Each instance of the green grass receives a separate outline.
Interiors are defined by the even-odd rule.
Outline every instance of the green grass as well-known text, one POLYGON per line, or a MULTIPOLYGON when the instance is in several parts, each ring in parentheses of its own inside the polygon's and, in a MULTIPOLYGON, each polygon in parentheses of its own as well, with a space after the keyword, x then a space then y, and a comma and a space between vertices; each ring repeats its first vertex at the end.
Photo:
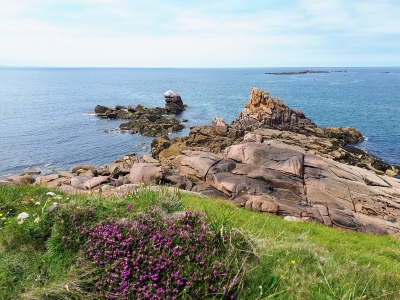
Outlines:
POLYGON ((46 209, 55 202, 62 204, 67 208, 91 208, 96 211, 93 222, 97 222, 107 218, 130 218, 156 207, 162 207, 163 211, 172 212, 181 209, 203 212, 207 217, 208 224, 215 232, 228 233, 238 231, 243 232, 258 246, 252 264, 246 265, 246 275, 235 298, 243 299, 400 299, 400 241, 386 235, 382 237, 355 233, 348 233, 309 222, 289 222, 275 216, 248 211, 237 207, 225 201, 201 197, 191 194, 170 193, 165 188, 155 192, 145 187, 141 192, 119 198, 110 198, 66 195, 58 191, 33 186, 23 187, 0 186, 0 299, 97 299, 94 295, 87 292, 87 286, 91 284, 90 274, 72 262, 77 250, 66 250, 61 243, 60 228, 52 213, 46 209), (16 217, 23 211, 31 214, 22 224, 18 224, 16 217), (62 200, 45 194, 50 190, 62 197, 62 200), (132 204, 132 210, 126 211, 127 204, 132 204))
POLYGON ((348 233, 309 222, 289 222, 275 216, 253 212, 239 208, 224 201, 212 199, 196 198, 190 195, 183 195, 183 201, 186 207, 192 210, 205 212, 211 220, 229 218, 234 226, 249 231, 260 244, 260 263, 250 272, 245 285, 238 297, 244 299, 375 299, 400 299, 400 241, 388 236, 374 236, 357 233, 348 233))

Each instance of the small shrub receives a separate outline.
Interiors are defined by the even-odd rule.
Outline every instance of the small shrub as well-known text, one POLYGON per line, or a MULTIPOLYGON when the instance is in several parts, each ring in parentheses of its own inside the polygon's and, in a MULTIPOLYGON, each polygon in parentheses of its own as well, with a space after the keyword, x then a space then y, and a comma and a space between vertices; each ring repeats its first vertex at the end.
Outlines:
POLYGON ((233 255, 240 256, 240 259, 232 259, 233 253, 228 253, 220 244, 220 240, 216 238, 215 232, 211 231, 205 223, 203 215, 191 212, 186 212, 177 218, 166 218, 157 213, 141 215, 134 219, 125 221, 109 219, 83 230, 82 234, 85 238, 85 242, 82 247, 82 256, 78 262, 83 265, 90 264, 94 270, 95 282, 94 292, 99 296, 111 299, 180 299, 185 296, 189 298, 233 298, 234 289, 239 283, 242 273, 241 264, 245 261, 249 253, 236 251, 233 255))

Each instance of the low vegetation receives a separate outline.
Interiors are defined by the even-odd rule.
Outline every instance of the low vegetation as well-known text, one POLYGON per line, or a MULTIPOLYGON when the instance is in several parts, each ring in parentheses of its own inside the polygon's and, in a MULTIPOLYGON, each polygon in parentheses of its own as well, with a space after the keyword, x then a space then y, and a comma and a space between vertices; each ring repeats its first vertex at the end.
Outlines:
POLYGON ((228 202, 161 188, 155 189, 145 186, 138 191, 119 198, 97 196, 67 195, 57 191, 34 186, 20 187, 0 186, 0 299, 400 299, 400 242, 392 237, 381 237, 344 232, 309 222, 289 222, 271 215, 252 212, 236 207, 228 202))

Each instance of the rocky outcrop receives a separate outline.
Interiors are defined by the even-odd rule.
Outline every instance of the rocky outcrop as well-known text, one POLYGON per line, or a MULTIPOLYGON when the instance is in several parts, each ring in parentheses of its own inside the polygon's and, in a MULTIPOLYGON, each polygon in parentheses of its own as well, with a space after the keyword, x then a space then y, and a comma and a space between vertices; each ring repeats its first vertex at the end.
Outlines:
MULTIPOLYGON (((134 108, 129 105, 127 107, 118 105, 114 108, 98 105, 95 108, 95 112, 98 117, 107 119, 128 120, 130 121, 128 123, 124 123, 119 126, 119 131, 128 131, 133 134, 139 134, 145 136, 161 136, 172 132, 176 132, 181 130, 186 127, 181 123, 185 120, 180 120, 165 116, 168 115, 175 115, 180 113, 188 107, 183 104, 180 95, 168 90, 164 95, 166 103, 164 108, 157 107, 153 108, 146 108, 139 104, 134 108)), ((113 132, 116 130, 104 130, 104 132, 113 132)))
POLYGON ((312 74, 329 73, 328 71, 314 70, 301 70, 301 71, 283 72, 268 72, 264 74, 275 75, 295 75, 312 74))
POLYGON ((307 132, 311 129, 317 128, 317 126, 313 123, 299 110, 293 110, 286 106, 279 98, 271 98, 267 91, 262 91, 257 88, 252 88, 250 91, 250 102, 245 104, 244 109, 239 115, 237 119, 231 123, 232 128, 241 129, 247 131, 252 131, 259 128, 272 128, 282 130, 289 130, 295 132, 307 132))
MULTIPOLYGON (((309 153, 332 159, 342 163, 356 166, 371 170, 380 174, 385 174, 386 171, 393 172, 385 175, 393 177, 399 173, 398 168, 385 163, 379 158, 353 146, 349 146, 345 144, 344 139, 333 138, 329 138, 325 136, 311 135, 296 133, 288 131, 283 131, 263 128, 255 130, 253 133, 262 137, 264 141, 274 144, 281 144, 297 146, 309 153), (374 168, 375 165, 378 168, 374 168)), ((341 129, 346 136, 346 128, 341 129)), ((357 137, 348 137, 345 139, 353 139, 357 137)), ((352 127, 347 130, 351 131, 352 127)))
POLYGON ((216 153, 220 153, 228 146, 241 142, 245 133, 243 130, 238 130, 226 125, 223 119, 216 120, 215 118, 212 126, 195 126, 190 128, 189 136, 181 138, 175 138, 170 141, 167 137, 158 138, 153 140, 151 144, 151 151, 153 156, 160 161, 162 165, 171 165, 174 158, 179 155, 181 151, 186 150, 200 151, 216 153))
POLYGON ((237 119, 230 124, 234 128, 251 132, 257 129, 273 129, 309 135, 334 139, 342 146, 348 143, 356 143, 364 140, 361 134, 356 128, 350 128, 330 127, 323 129, 319 128, 298 109, 293 110, 284 104, 281 99, 275 98, 271 98, 267 91, 262 91, 257 88, 250 89, 250 102, 245 104, 244 109, 239 115, 237 119))
MULTIPOLYGON (((363 136, 357 129, 348 127, 344 128, 336 127, 319 128, 299 110, 293 110, 287 106, 279 99, 270 97, 268 92, 253 87, 250 91, 250 102, 246 103, 243 111, 239 114, 238 118, 228 125, 220 118, 214 118, 211 126, 196 126, 191 128, 188 137, 181 138, 179 150, 191 150, 220 153, 228 146, 249 141, 278 140, 290 145, 298 146, 310 153, 333 159, 344 163, 369 169, 377 173, 395 176, 399 173, 399 168, 385 163, 377 157, 369 154, 357 147, 346 145, 357 143, 363 140, 363 136)), ((162 164, 166 162, 171 166, 172 155, 178 155, 177 147, 165 142, 164 149, 158 148, 153 150, 153 143, 152 148, 153 157, 160 158, 162 164), (169 155, 167 160, 161 159, 163 155, 159 156, 162 150, 169 149, 169 155)))
POLYGON ((127 130, 128 131, 133 134, 139 134, 143 136, 151 136, 153 137, 166 135, 170 133, 180 131, 186 127, 180 122, 182 121, 175 119, 166 117, 160 114, 152 114, 145 113, 141 114, 135 114, 128 123, 121 124, 119 128, 123 131, 127 130))
POLYGON ((209 185, 239 205, 252 210, 272 213, 283 216, 293 216, 304 219, 311 220, 346 230, 379 234, 390 234, 400 237, 400 226, 397 222, 400 218, 400 181, 384 176, 380 176, 361 168, 345 165, 335 161, 307 153, 303 149, 292 146, 284 147, 277 147, 268 143, 251 142, 243 144, 235 145, 226 148, 222 156, 198 151, 183 151, 181 155, 176 158, 176 165, 179 171, 189 178, 195 179, 200 186, 209 185))
POLYGON ((188 106, 184 105, 180 96, 180 95, 172 91, 168 91, 164 93, 164 97, 166 102, 164 109, 167 113, 172 114, 178 114, 185 110, 188 106))
MULTIPOLYGON (((97 167, 81 165, 73 169, 77 176, 61 176, 61 174, 37 177, 36 183, 48 186, 57 187, 68 193, 97 193, 120 195, 143 183, 151 184, 160 183, 174 187, 230 200, 240 206, 251 210, 292 217, 301 220, 310 220, 345 230, 378 234, 390 234, 400 238, 400 181, 385 175, 396 174, 398 169, 356 148, 345 144, 359 142, 363 138, 357 129, 336 127, 320 129, 298 110, 292 110, 277 99, 270 98, 267 92, 252 89, 249 102, 236 121, 228 125, 220 118, 213 119, 211 126, 192 126, 188 137, 170 139, 166 136, 154 139, 151 144, 152 158, 145 155, 137 158, 133 153, 108 165, 97 167)), ((137 112, 144 111, 141 107, 133 109, 137 112)), ((134 110, 127 107, 129 114, 134 110)))

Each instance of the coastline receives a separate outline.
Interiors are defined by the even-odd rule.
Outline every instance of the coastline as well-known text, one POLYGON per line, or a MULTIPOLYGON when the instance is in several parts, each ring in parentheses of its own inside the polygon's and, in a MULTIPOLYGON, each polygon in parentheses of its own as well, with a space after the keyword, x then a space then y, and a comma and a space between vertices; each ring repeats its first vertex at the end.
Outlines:
POLYGON ((257 86, 281 97, 291 107, 300 109, 320 127, 335 126, 353 126, 370 139, 361 143, 360 147, 392 164, 400 164, 400 139, 393 125, 399 113, 398 97, 395 92, 398 88, 399 68, 346 68, 348 74, 333 72, 345 68, 324 68, 329 74, 306 74, 302 76, 276 76, 263 74, 269 71, 297 71, 301 68, 198 69, 72 69, 15 69, 0 71, 0 80, 5 83, 0 88, 0 94, 5 108, 0 137, 3 143, 0 160, 0 176, 24 172, 25 168, 34 167, 42 169, 67 170, 78 164, 89 163, 96 165, 133 151, 139 154, 148 153, 151 138, 116 133, 105 138, 102 130, 118 129, 119 121, 99 120, 95 117, 81 114, 92 110, 99 103, 109 106, 120 104, 144 105, 148 107, 163 106, 162 93, 171 88, 177 89, 191 109, 183 113, 181 117, 189 120, 182 134, 176 136, 188 135, 190 127, 206 124, 214 117, 221 117, 230 123, 241 111, 249 86, 257 86), (380 73, 389 70, 389 75, 380 73), (54 167, 46 167, 51 162, 54 167), (145 145, 148 150, 141 150, 145 145))
MULTIPOLYGON (((385 163, 377 158, 347 144, 364 140, 358 129, 335 127, 319 128, 299 110, 293 110, 277 98, 271 98, 268 92, 253 87, 250 91, 250 101, 244 105, 244 109, 234 121, 227 125, 222 118, 213 118, 211 127, 207 125, 191 127, 189 135, 181 138, 158 137, 151 142, 152 157, 131 153, 112 163, 98 167, 91 165, 78 165, 70 171, 33 178, 32 173, 1 180, 0 184, 24 185, 35 184, 59 189, 65 193, 82 194, 122 195, 129 192, 139 184, 159 184, 223 199, 228 199, 240 207, 252 210, 314 221, 346 230, 378 234, 389 234, 397 236, 400 231, 400 208, 397 204, 397 195, 400 191, 400 181, 394 178, 399 172, 400 168, 385 163), (379 195, 378 199, 372 195, 379 195)), ((129 114, 129 118, 136 118, 128 108, 114 109, 104 108, 108 113, 97 111, 98 117, 124 115, 129 114)), ((157 118, 149 115, 148 122, 156 122, 157 118)), ((141 115, 144 110, 141 106, 137 110, 141 115)))

